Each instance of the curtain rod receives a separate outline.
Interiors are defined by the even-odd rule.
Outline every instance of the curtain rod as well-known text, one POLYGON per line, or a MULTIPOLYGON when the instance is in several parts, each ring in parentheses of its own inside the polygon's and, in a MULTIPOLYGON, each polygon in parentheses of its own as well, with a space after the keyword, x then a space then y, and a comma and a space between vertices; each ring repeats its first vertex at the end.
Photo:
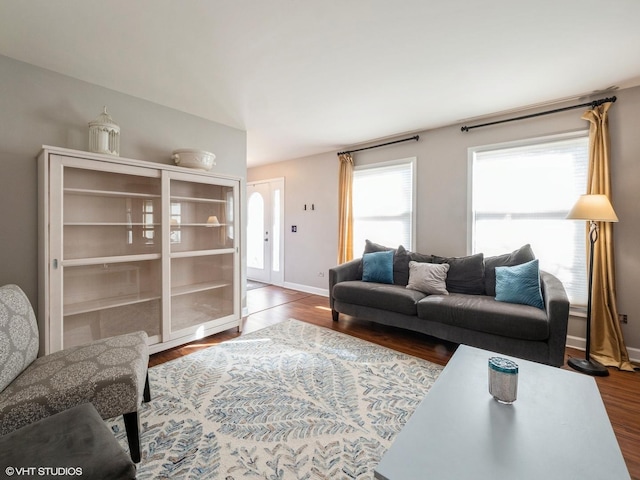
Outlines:
POLYGON ((605 98, 593 101, 571 106, 556 109, 518 117, 470 126, 462 126, 460 131, 467 132, 472 129, 509 122, 532 118, 545 115, 556 113, 587 106, 594 108, 608 102, 614 102, 618 99, 614 96, 609 98, 605 98))
POLYGON ((348 154, 360 151, 376 148, 389 145, 408 141, 413 140, 418 141, 419 139, 419 135, 415 135, 415 136, 408 138, 389 142, 381 144, 371 146, 358 149, 350 150, 336 153, 339 156, 344 154, 348 154))

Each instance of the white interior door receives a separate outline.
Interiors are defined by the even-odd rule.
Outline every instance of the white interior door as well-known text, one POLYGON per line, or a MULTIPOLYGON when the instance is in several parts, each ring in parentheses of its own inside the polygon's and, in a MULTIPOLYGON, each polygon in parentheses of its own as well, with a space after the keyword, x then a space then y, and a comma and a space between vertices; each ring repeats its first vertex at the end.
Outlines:
POLYGON ((282 267, 283 263, 283 213, 284 179, 277 179, 247 184, 247 278, 258 281, 271 284, 282 285, 284 276, 282 267))

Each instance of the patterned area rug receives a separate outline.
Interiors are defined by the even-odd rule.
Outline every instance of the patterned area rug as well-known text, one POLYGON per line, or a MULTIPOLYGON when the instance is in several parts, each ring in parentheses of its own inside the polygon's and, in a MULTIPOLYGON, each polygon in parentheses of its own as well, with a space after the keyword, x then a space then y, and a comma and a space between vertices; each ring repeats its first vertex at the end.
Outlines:
MULTIPOLYGON (((295 320, 290 320, 149 369, 152 401, 141 408, 141 430, 142 460, 138 467, 138 479, 179 478, 236 480, 250 478, 275 480, 298 479, 372 479, 374 467, 430 388, 443 367, 381 347, 341 333, 295 320)), ((129 451, 121 417, 108 422, 123 447, 129 451)))

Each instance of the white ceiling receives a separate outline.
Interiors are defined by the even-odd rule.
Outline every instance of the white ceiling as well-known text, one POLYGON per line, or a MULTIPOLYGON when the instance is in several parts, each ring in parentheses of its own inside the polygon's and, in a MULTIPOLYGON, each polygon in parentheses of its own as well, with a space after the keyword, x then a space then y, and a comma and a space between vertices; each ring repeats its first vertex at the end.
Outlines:
POLYGON ((316 154, 404 133, 428 129, 494 113, 576 97, 613 86, 626 87, 640 85, 640 0, 139 0, 0 0, 0 54, 247 131, 249 166, 316 154))

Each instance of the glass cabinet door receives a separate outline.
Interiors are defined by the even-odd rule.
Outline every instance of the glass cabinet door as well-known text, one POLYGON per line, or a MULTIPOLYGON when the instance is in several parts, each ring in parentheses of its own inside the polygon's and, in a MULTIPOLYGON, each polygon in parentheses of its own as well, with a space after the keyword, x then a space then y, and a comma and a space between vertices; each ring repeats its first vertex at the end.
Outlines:
POLYGON ((171 252, 187 252, 231 248, 235 246, 233 225, 234 219, 234 191, 233 186, 218 185, 172 180, 171 184, 170 217, 170 238, 171 252))
POLYGON ((192 175, 171 174, 170 195, 168 208, 169 226, 169 241, 171 281, 171 311, 170 330, 172 338, 195 330, 210 322, 236 314, 236 300, 238 262, 236 232, 234 226, 237 216, 237 182, 192 175))
POLYGON ((145 329, 151 339, 159 339, 161 321, 161 268, 160 259, 135 262, 122 262, 70 267, 64 267, 64 305, 63 338, 65 348, 86 343, 93 340, 145 329))
POLYGON ((71 259, 146 254, 161 254, 161 210, 160 179, 67 167, 63 173, 64 191, 63 219, 64 231, 64 259, 71 259))
POLYGON ((62 182, 62 195, 57 199, 61 205, 61 241, 54 267, 61 281, 62 311, 62 349, 101 338, 145 329, 154 342, 159 341, 161 324, 162 266, 161 260, 162 240, 161 228, 162 212, 160 173, 149 169, 137 169, 133 167, 111 171, 97 167, 101 163, 61 157, 58 171, 62 182))
POLYGON ((171 262, 172 293, 171 308, 171 329, 172 333, 213 320, 234 314, 234 254, 228 254, 173 258, 171 262))

